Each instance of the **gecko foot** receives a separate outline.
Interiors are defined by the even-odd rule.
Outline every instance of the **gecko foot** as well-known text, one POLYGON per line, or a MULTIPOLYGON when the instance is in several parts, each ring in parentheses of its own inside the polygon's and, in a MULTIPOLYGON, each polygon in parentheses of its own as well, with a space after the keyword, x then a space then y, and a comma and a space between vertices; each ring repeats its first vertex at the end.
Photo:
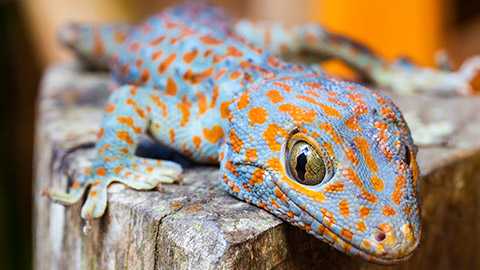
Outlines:
POLYGON ((107 189, 110 184, 116 182, 121 183, 128 187, 138 190, 148 190, 161 187, 161 183, 173 183, 181 179, 182 167, 175 162, 142 158, 134 156, 126 159, 104 162, 96 162, 75 180, 68 193, 54 189, 51 189, 45 192, 52 200, 64 205, 71 205, 79 201, 88 188, 88 196, 82 208, 81 215, 86 221, 102 216, 105 211, 107 204, 107 189))

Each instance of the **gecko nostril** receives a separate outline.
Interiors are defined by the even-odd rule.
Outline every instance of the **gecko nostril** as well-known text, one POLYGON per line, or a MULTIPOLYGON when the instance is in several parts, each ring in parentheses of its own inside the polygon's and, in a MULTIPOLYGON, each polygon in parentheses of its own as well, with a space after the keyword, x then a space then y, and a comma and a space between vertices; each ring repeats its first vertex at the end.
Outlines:
POLYGON ((375 235, 375 240, 380 243, 381 242, 384 240, 385 240, 386 236, 384 232, 377 232, 375 235))

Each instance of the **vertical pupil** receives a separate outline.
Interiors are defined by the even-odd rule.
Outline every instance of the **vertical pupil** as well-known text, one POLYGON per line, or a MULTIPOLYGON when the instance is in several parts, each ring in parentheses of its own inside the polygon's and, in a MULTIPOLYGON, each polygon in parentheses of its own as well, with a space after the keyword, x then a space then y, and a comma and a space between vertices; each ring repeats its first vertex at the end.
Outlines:
POLYGON ((295 169, 297 173, 297 176, 303 181, 305 181, 306 166, 307 162, 307 157, 309 153, 308 148, 306 147, 304 148, 303 148, 300 155, 298 155, 297 159, 297 163, 295 169))

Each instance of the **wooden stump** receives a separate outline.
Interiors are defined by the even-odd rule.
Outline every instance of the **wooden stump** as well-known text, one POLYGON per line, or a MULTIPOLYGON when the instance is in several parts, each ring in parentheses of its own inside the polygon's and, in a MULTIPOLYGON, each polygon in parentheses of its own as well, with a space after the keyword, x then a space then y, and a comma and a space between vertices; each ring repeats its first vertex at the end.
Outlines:
MULTIPOLYGON (((36 130, 34 199, 35 269, 211 269, 216 268, 227 269, 302 269, 310 267, 321 267, 327 269, 376 269, 381 267, 341 254, 329 246, 293 226, 287 224, 263 210, 229 196, 220 185, 217 167, 197 167, 187 169, 183 185, 164 185, 164 191, 133 191, 116 187, 109 189, 109 204, 105 216, 93 222, 89 235, 82 234, 85 223, 80 217, 80 204, 68 207, 56 204, 41 196, 41 191, 49 187, 66 190, 74 176, 88 166, 94 154, 93 148, 109 87, 108 74, 87 72, 72 62, 52 65, 45 73, 38 102, 36 130)), ((420 148, 419 157, 422 178, 421 183, 422 218, 423 232, 420 247, 410 260, 391 268, 405 269, 418 268, 450 269, 455 268, 471 269, 480 267, 480 257, 477 245, 480 241, 480 98, 468 97, 445 98, 424 96, 406 98, 387 93, 403 111, 418 110, 426 120, 447 119, 458 125, 458 130, 445 146, 420 148)))

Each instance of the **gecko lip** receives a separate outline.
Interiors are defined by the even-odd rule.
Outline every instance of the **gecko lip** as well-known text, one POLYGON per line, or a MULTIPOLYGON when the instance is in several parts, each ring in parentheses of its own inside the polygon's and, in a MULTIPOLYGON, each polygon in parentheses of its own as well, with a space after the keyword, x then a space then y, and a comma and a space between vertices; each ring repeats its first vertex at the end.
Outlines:
MULTIPOLYGON (((335 233, 333 229, 325 224, 323 220, 320 220, 306 210, 306 208, 299 205, 287 196, 288 202, 294 204, 303 213, 323 226, 328 233, 319 234, 312 230, 305 230, 309 233, 332 246, 341 252, 354 257, 361 258, 370 262, 383 265, 391 265, 399 263, 410 258, 418 245, 418 240, 413 247, 404 252, 403 252, 399 245, 395 245, 389 250, 380 253, 369 250, 357 245, 339 234, 335 233), (335 235, 336 239, 323 237, 325 234, 335 235)), ((278 177, 269 170, 267 170, 274 185, 285 193, 285 192, 278 183, 278 177)), ((374 232, 374 238, 377 243, 380 243, 384 241, 386 236, 384 232, 374 232)))
MULTIPOLYGON (((406 260, 410 258, 413 253, 416 249, 417 243, 414 248, 405 253, 398 257, 392 256, 387 256, 388 252, 378 253, 374 253, 359 246, 356 246, 347 239, 346 240, 343 236, 336 233, 322 221, 317 219, 289 198, 287 197, 289 200, 289 202, 294 204, 301 209, 302 213, 310 216, 314 220, 318 222, 324 226, 325 230, 336 236, 337 236, 336 240, 324 238, 321 238, 321 240, 326 242, 340 251, 348 255, 360 258, 375 263, 385 265, 391 265, 399 263, 406 260), (346 250, 345 245, 349 247, 346 250)), ((318 238, 316 233, 314 231, 306 231, 318 238)), ((377 239, 376 238, 377 242, 381 242, 385 239, 377 239)), ((375 237, 380 236, 380 234, 376 232, 375 237)), ((385 238, 385 234, 381 232, 384 235, 380 238, 385 238)), ((276 186, 281 189, 278 185, 276 186)))

